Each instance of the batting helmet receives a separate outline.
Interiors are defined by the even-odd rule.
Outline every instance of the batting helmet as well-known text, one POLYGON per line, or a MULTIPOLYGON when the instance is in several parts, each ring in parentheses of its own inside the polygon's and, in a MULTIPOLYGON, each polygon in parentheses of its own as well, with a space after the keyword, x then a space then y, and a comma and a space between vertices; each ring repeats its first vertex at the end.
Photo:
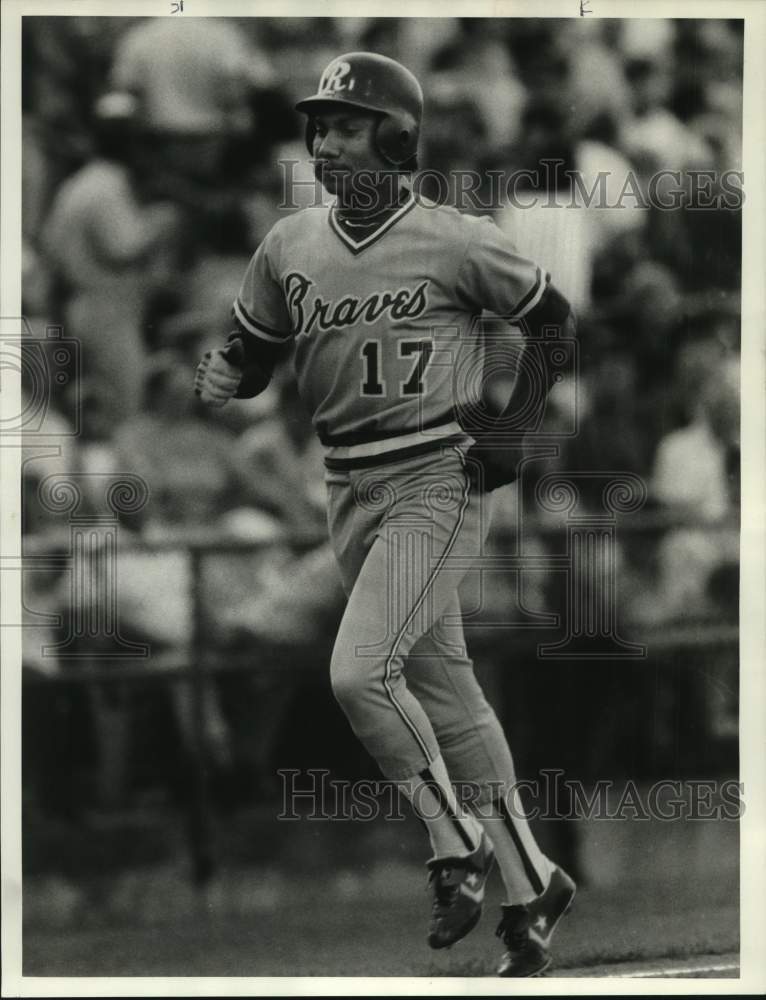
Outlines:
MULTIPOLYGON (((325 69, 320 80, 317 93, 299 102, 295 109, 311 115, 317 113, 320 105, 334 104, 347 105, 382 114, 376 133, 376 144, 381 156, 399 167, 416 155, 423 105, 423 95, 419 82, 411 72, 395 60, 378 54, 366 52, 354 52, 337 57, 325 69)), ((315 128, 309 117, 306 134, 308 151, 312 153, 315 128)))

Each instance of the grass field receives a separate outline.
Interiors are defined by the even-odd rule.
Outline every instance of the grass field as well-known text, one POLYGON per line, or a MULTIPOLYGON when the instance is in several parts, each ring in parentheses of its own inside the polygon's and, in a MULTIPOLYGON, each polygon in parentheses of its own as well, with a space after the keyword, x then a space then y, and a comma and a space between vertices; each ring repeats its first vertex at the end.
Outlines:
MULTIPOLYGON (((492 885, 482 923, 467 939, 445 952, 431 952, 424 941, 429 904, 421 870, 399 868, 364 879, 353 879, 348 873, 315 881, 264 887, 253 874, 223 880, 206 900, 197 900, 185 916, 171 921, 160 919, 138 927, 125 920, 64 930, 27 928, 24 938, 24 974, 30 976, 464 976, 490 976, 501 949, 493 934, 500 898, 497 884, 492 885), (253 897, 249 912, 242 912, 247 897, 253 897)), ((584 888, 557 933, 553 975, 616 975, 623 967, 643 976, 699 955, 701 965, 734 965, 738 946, 737 886, 709 886, 695 880, 651 887, 637 883, 623 891, 584 888)))
MULTIPOLYGON (((137 856, 138 829, 126 839, 124 828, 107 855, 108 833, 104 828, 66 840, 57 829, 33 851, 33 836, 29 835, 24 890, 23 972, 25 976, 166 976, 225 977, 290 976, 491 976, 503 948, 494 935, 503 889, 497 870, 491 876, 483 920, 467 938, 446 952, 431 952, 425 941, 431 899, 423 864, 429 848, 416 821, 370 823, 277 822, 271 809, 219 825, 216 838, 217 874, 205 891, 195 890, 189 881, 189 855, 166 819, 155 832, 164 848, 162 857, 137 856), (121 868, 114 859, 119 850, 124 858, 121 868)), ((648 976, 690 967, 720 971, 695 975, 735 975, 739 942, 738 825, 711 821, 688 823, 621 823, 581 822, 578 855, 587 880, 579 889, 572 911, 557 930, 551 975, 648 976)))

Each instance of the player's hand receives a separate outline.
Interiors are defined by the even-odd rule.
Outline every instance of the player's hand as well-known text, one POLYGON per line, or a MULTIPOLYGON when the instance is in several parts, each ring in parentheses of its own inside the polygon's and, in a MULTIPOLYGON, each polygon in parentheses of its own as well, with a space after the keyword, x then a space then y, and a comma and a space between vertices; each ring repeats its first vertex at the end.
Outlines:
POLYGON ((225 348, 206 352, 196 368, 194 387, 195 394, 208 406, 218 408, 224 406, 236 393, 242 378, 242 366, 244 362, 244 348, 241 340, 234 340, 225 348))

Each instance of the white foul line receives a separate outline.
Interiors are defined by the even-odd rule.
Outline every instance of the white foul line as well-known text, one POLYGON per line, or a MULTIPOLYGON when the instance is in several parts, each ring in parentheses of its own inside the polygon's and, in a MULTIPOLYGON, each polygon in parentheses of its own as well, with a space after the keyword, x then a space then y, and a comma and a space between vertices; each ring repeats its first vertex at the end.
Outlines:
POLYGON ((739 963, 726 963, 714 965, 691 966, 661 970, 657 969, 648 971, 626 972, 620 975, 610 975, 603 978, 652 978, 679 977, 703 973, 739 971, 740 967, 739 963))

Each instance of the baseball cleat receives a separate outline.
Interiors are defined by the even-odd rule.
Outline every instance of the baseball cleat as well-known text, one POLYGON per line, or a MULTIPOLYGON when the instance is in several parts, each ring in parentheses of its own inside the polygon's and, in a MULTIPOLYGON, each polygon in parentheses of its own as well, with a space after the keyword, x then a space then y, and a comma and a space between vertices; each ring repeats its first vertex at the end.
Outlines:
POLYGON ((434 896, 428 938, 429 947, 436 949, 448 947, 461 939, 475 927, 481 916, 486 882, 494 860, 494 852, 486 834, 482 833, 480 844, 472 854, 459 858, 440 858, 429 861, 429 884, 433 884, 434 896))
POLYGON ((547 969, 551 961, 549 946, 557 924, 570 908, 576 891, 575 883, 560 867, 554 867, 548 886, 542 894, 525 906, 503 906, 501 920, 496 932, 507 948, 496 974, 502 977, 529 977, 539 975, 547 969))

